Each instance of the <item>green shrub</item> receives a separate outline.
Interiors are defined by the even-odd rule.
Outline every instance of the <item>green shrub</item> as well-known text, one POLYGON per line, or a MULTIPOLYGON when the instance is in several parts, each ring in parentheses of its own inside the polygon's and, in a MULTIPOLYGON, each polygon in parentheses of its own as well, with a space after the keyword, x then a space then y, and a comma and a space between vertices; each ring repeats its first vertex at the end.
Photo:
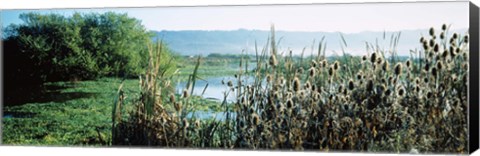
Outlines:
POLYGON ((32 13, 20 14, 23 24, 12 24, 6 28, 5 47, 5 56, 12 61, 6 61, 5 66, 6 70, 12 72, 11 75, 15 75, 11 80, 18 80, 18 77, 31 81, 35 80, 40 82, 53 81, 94 79, 103 76, 121 76, 130 77, 138 75, 146 65, 145 57, 147 49, 147 45, 150 41, 152 36, 137 19, 128 17, 127 14, 119 14, 111 12, 101 14, 95 13, 85 14, 75 13, 71 16, 67 17, 57 14, 52 14, 44 15, 36 13, 32 13))

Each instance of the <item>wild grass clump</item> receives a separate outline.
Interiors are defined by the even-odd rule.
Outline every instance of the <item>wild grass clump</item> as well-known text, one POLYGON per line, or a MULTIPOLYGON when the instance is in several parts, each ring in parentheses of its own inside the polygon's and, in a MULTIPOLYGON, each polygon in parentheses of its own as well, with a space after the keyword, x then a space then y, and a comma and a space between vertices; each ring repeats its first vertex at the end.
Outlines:
MULTIPOLYGON (((429 30, 429 35, 419 39, 424 49, 411 52, 411 56, 406 60, 399 59, 395 50, 399 35, 393 37, 392 47, 387 50, 368 44, 367 54, 359 58, 345 56, 335 60, 327 60, 324 43, 320 42, 317 55, 303 59, 293 59, 292 52, 288 55, 280 55, 276 45, 273 26, 269 44, 256 54, 257 68, 253 71, 241 70, 235 76, 237 82, 227 82, 229 89, 224 95, 232 94, 236 97, 232 108, 226 107, 226 101, 221 105, 225 112, 225 120, 220 121, 212 120, 208 122, 185 117, 184 110, 188 110, 189 103, 188 88, 180 99, 170 98, 169 103, 175 104, 176 112, 168 112, 163 107, 164 101, 155 92, 168 85, 151 81, 161 79, 153 72, 148 72, 142 82, 142 98, 137 102, 138 110, 131 115, 130 120, 120 122, 116 142, 120 144, 157 145, 171 147, 206 147, 264 149, 292 149, 297 150, 395 152, 418 151, 424 153, 465 153, 467 149, 467 120, 468 52, 468 36, 455 33, 449 37, 448 28, 443 25, 438 39, 433 28, 429 30)), ((155 68, 154 62, 148 71, 155 68)), ((240 61, 240 69, 245 66, 240 61)))

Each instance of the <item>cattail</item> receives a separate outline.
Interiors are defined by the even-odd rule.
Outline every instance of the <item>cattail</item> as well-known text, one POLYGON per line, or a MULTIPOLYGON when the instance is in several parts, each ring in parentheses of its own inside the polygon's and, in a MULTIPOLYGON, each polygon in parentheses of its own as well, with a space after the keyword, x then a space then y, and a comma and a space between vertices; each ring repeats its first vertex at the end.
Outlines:
POLYGON ((370 59, 371 63, 374 63, 377 58, 375 51, 373 54, 372 52, 370 59))
POLYGON ((430 36, 434 36, 435 35, 434 28, 432 26, 429 31, 430 36))
POLYGON ((274 67, 277 66, 278 62, 275 56, 276 55, 271 55, 270 57, 269 64, 274 67))
POLYGON ((175 96, 172 94, 170 94, 169 99, 170 97, 170 102, 173 103, 175 103, 176 99, 175 101, 175 96))
POLYGON ((299 91, 301 88, 300 89, 301 85, 300 80, 297 78, 299 77, 295 77, 293 81, 293 90, 295 91, 299 91))
POLYGON ((183 92, 182 96, 183 94, 183 98, 188 98, 189 96, 189 94, 186 88, 185 90, 184 88, 183 92))
POLYGON ((402 64, 401 63, 397 63, 394 70, 395 74, 396 75, 400 75, 402 70, 402 64))
POLYGON ((348 89, 353 90, 354 88, 354 83, 352 79, 350 79, 348 85, 348 89))

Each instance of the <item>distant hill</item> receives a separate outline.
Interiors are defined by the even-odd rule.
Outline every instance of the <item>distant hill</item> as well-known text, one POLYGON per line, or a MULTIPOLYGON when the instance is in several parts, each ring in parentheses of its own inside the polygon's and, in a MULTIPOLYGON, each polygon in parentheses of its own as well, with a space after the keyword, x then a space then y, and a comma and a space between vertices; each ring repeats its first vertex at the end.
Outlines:
MULTIPOLYGON (((205 56, 211 53, 230 54, 237 54, 244 50, 254 55, 255 41, 260 51, 266 44, 270 31, 240 29, 231 31, 208 31, 200 30, 178 31, 155 31, 156 38, 162 39, 174 51, 182 55, 196 55, 200 54, 205 56)), ((305 55, 311 54, 313 46, 315 54, 318 47, 318 43, 324 36, 327 43, 327 55, 331 55, 335 52, 340 55, 342 54, 340 44, 342 40, 339 32, 304 32, 282 31, 276 31, 275 35, 277 40, 281 39, 279 44, 280 52, 285 52, 291 48, 294 54, 300 54, 305 47, 305 55), (315 46, 313 44, 315 39, 315 46)), ((364 54, 366 49, 365 42, 374 44, 378 41, 379 45, 388 48, 390 44, 391 35, 399 32, 371 32, 366 32, 343 34, 347 43, 347 52, 353 55, 359 55, 364 54)), ((409 50, 420 49, 421 45, 419 42, 419 37, 428 35, 428 29, 422 30, 409 30, 401 31, 401 34, 397 50, 400 55, 409 55, 409 50)), ((468 29, 460 29, 449 32, 465 33, 468 29)))

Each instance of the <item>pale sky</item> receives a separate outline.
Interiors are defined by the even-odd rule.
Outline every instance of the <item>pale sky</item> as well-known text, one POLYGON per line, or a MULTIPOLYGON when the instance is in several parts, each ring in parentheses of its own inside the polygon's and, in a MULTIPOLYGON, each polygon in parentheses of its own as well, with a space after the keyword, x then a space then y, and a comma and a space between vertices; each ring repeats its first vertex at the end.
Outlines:
MULTIPOLYGON (((364 31, 396 31, 414 29, 424 29, 434 26, 438 26, 444 23, 451 24, 453 29, 468 28, 469 21, 468 10, 468 1, 461 1, 459 2, 428 2, 406 3, 380 3, 358 4, 328 4, 306 5, 276 5, 254 6, 223 6, 201 7, 172 7, 138 8, 98 9, 89 9, 47 10, 37 11, 41 13, 49 13, 51 12, 63 14, 69 16, 75 11, 82 12, 101 12, 110 11, 126 13, 130 16, 141 20, 143 25, 148 29, 153 30, 227 30, 248 29, 269 30, 271 23, 275 25, 276 30, 297 31, 320 31, 333 32, 338 31, 346 33, 352 33, 364 31)), ((11 23, 19 23, 22 21, 17 17, 20 13, 32 11, 33 10, 2 10, 1 18, 3 26, 7 26, 11 23)))

